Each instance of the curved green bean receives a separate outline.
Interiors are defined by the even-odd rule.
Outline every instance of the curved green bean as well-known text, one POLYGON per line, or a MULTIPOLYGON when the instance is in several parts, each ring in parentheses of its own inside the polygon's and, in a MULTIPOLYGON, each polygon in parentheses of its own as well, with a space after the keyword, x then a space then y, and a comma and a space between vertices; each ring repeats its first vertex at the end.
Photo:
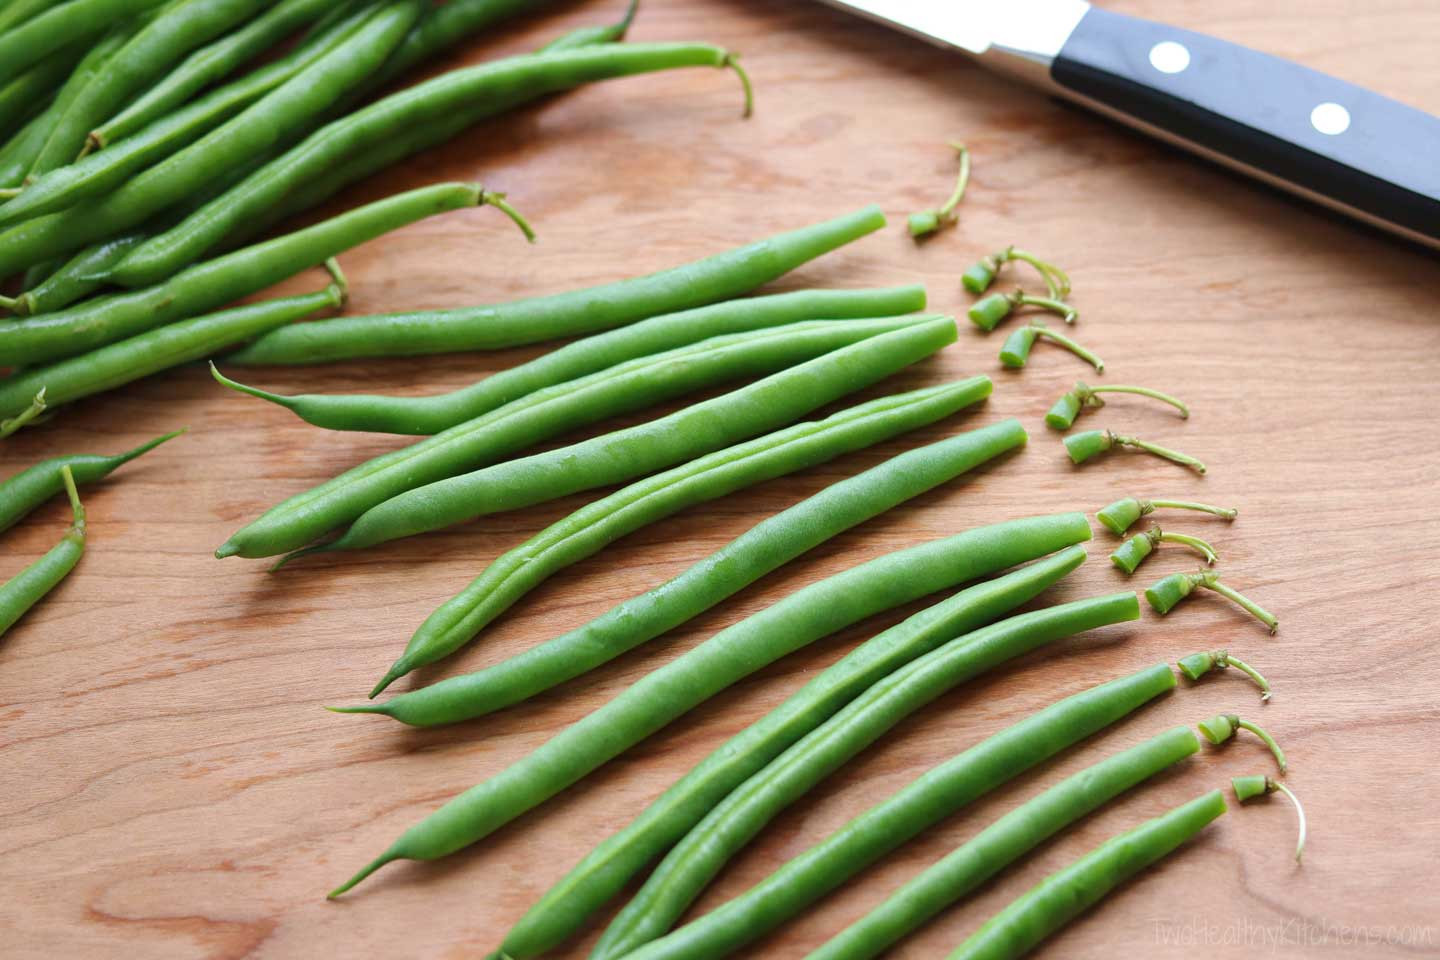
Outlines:
POLYGON ((722 335, 754 331, 807 320, 850 319, 896 316, 925 308, 926 295, 921 285, 865 290, 811 290, 734 300, 661 316, 577 340, 526 363, 498 372, 469 386, 445 394, 416 397, 393 397, 365 394, 284 396, 253 390, 254 395, 283 406, 310 424, 337 430, 361 430, 411 435, 433 435, 540 390, 589 375, 623 362, 657 354, 722 335))
POLYGON ((60 467, 60 477, 71 502, 73 517, 72 524, 62 540, 40 559, 0 586, 0 636, 4 635, 25 613, 64 579, 76 565, 84 552, 86 533, 85 511, 80 501, 70 466, 60 467))
POLYGON ((529 960, 552 948, 577 931, 596 910, 622 890, 640 871, 673 845, 731 791, 864 690, 894 670, 955 637, 991 622, 1031 599, 1085 562, 1085 549, 1071 545, 1089 539, 1090 530, 1080 514, 1064 514, 1030 520, 1023 536, 1015 541, 1014 561, 1064 547, 1059 553, 992 580, 969 587, 869 639, 809 681, 777 707, 720 746, 663 793, 624 828, 600 843, 530 909, 507 935, 499 953, 514 960, 529 960))
POLYGON ((0 483, 0 533, 9 528, 39 506, 64 489, 61 477, 62 469, 71 469, 76 484, 85 485, 102 479, 121 466, 143 455, 184 432, 178 430, 153 439, 129 451, 112 456, 84 454, 56 457, 37 464, 0 483))
POLYGON ((644 885, 607 928, 592 954, 592 960, 613 960, 665 935, 732 857, 753 839, 775 816, 911 714, 962 683, 1009 660, 1076 633, 1140 618, 1139 605, 1134 593, 1126 592, 1072 602, 1021 614, 961 636, 902 667, 867 690, 727 796, 669 852, 644 885))
POLYGON ((5 83, 72 42, 77 38, 139 14, 156 5, 162 0, 69 0, 44 11, 0 35, 0 83, 5 83))
MULTIPOLYGON (((667 416, 555 450, 414 486, 364 511, 340 537, 316 549, 327 551, 358 549, 425 532, 495 512, 511 510, 593 488, 623 482, 686 461, 791 422, 807 412, 871 384, 943 348, 956 338, 955 322, 945 316, 906 325, 824 354, 718 397, 689 406, 667 416)), ((858 321, 817 321, 823 330, 858 321)))
POLYGON ((1199 740, 1183 725, 1170 729, 1134 747, 1112 755, 1065 780, 998 819, 980 833, 900 888, 873 910, 806 956, 805 960, 870 960, 990 879, 994 875, 1066 827, 1098 809, 1125 792, 1199 751, 1199 740))
POLYGON ((728 955, 798 913, 895 848, 982 795, 1094 733, 1099 732, 1176 685, 1175 676, 1166 664, 1159 664, 1129 676, 1105 683, 1059 701, 994 735, 931 770, 790 861, 744 893, 690 923, 628 954, 626 960, 707 960, 728 955))
POLYGON ((466 847, 538 805, 735 682, 819 638, 872 615, 1026 559, 1027 532, 1051 526, 1045 519, 1030 518, 980 528, 885 555, 796 591, 762 611, 735 624, 634 683, 614 699, 563 730, 525 758, 456 797, 402 835, 386 851, 330 895, 338 896, 385 864, 398 859, 433 860, 466 847))
POLYGON ((322 309, 339 307, 343 301, 341 289, 332 283, 325 291, 254 303, 169 324, 52 365, 28 368, 0 382, 0 417, 10 416, 22 409, 37 390, 45 388, 47 403, 54 406, 109 390, 181 364, 208 357, 216 351, 322 309))
POLYGON ((502 198, 473 184, 439 184, 390 197, 284 236, 247 247, 190 268, 160 286, 95 298, 67 309, 0 325, 0 365, 25 366, 57 360, 118 341, 164 324, 216 308, 264 288, 389 231, 436 213, 484 204, 496 205, 510 213, 502 198))
POLYGON ((1109 892, 1145 868, 1168 855, 1228 809, 1220 791, 1216 789, 1109 840, 1076 861, 1049 876, 999 912, 949 955, 948 960, 1014 960, 1030 952, 1034 947, 1105 897, 1109 892))
MULTIPOLYGON (((433 684, 383 703, 350 711, 383 713, 410 724, 446 722, 502 708, 571 678, 677 626, 842 531, 1026 442, 1025 430, 1010 420, 896 457, 765 520, 670 581, 621 604, 591 622, 478 673, 433 684)), ((400 676, 454 652, 553 570, 593 553, 618 536, 693 502, 796 469, 947 415, 984 397, 990 385, 977 379, 865 403, 818 422, 802 424, 717 453, 640 482, 587 506, 494 562, 468 589, 431 614, 375 689, 372 698, 400 676)))
POLYGON ((886 220, 879 208, 872 205, 842 216, 657 273, 580 290, 488 306, 406 314, 348 317, 301 325, 268 335, 233 358, 235 362, 253 364, 305 364, 374 356, 398 356, 489 349, 522 345, 619 327, 641 319, 738 297, 809 261, 884 227, 886 220))
POLYGON ((719 47, 696 43, 597 45, 523 55, 447 73, 398 92, 329 123, 170 230, 148 241, 113 271, 113 281, 131 287, 154 284, 202 256, 240 228, 275 208, 293 209, 287 201, 294 190, 314 181, 327 181, 348 162, 383 149, 386 160, 400 159, 387 145, 402 142, 406 132, 441 123, 454 133, 487 117, 541 97, 598 80, 687 67, 739 68, 731 54, 719 47))

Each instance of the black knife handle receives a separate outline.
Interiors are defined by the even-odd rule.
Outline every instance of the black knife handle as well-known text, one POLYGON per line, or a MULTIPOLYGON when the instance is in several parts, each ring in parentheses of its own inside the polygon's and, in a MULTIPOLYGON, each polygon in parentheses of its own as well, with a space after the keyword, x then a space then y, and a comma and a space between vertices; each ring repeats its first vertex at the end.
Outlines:
POLYGON ((1264 179, 1434 246, 1440 247, 1440 118, 1289 61, 1208 36, 1091 7, 1052 62, 1051 77, 1065 91, 1172 136, 1218 160, 1256 172, 1264 179))

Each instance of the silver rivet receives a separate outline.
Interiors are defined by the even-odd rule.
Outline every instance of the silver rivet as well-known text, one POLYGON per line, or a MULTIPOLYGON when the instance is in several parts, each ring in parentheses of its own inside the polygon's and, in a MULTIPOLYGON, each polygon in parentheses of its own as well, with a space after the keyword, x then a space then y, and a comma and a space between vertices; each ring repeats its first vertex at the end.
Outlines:
POLYGON ((1158 71, 1168 74, 1177 74, 1183 71, 1189 66, 1191 57, 1187 48, 1181 43, 1166 40, 1155 44, 1149 52, 1149 59, 1152 66, 1158 71))
POLYGON ((1316 106, 1311 112, 1310 119, 1312 126, 1320 133, 1333 136, 1346 132, 1352 120, 1349 111, 1340 104, 1332 102, 1324 102, 1316 106))

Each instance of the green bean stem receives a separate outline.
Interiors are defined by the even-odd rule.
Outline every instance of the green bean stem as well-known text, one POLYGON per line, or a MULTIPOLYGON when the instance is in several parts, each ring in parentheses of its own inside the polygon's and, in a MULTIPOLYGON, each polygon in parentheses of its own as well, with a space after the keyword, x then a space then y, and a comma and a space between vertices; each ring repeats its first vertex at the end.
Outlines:
POLYGON ((1099 454, 1118 447, 1131 447, 1193 469, 1202 475, 1206 473, 1206 466, 1197 459, 1171 449, 1131 436, 1117 434, 1111 431, 1094 430, 1066 436, 1063 441, 1071 461, 1078 465, 1099 454))
POLYGON ((1079 314, 1068 304, 1053 297, 1037 297, 1017 289, 1009 294, 990 294, 973 304, 968 311, 968 315, 974 325, 987 332, 991 331, 1017 308, 1027 306, 1039 307, 1062 316, 1065 323, 1074 323, 1079 314))
POLYGON ((1297 864, 1301 862, 1307 835, 1307 821, 1303 807, 1298 798, 1286 785, 1268 776, 1252 775, 1242 777, 1232 778, 1232 787, 1238 802, 1243 803, 1258 796, 1279 792, 1288 798, 1296 813, 1298 830, 1295 858, 1297 864))
MULTIPOLYGON (((500 953, 515 960, 529 960, 554 947, 578 930, 593 913, 615 896, 652 861, 666 851, 735 788, 875 682, 953 638, 995 620, 1029 600, 1085 562, 1084 547, 1070 545, 1054 555, 962 591, 862 643, 759 720, 726 741, 647 806, 632 823, 600 843, 542 897, 506 936, 500 953)), ((1089 538, 1089 530, 1079 515, 1069 513, 1034 521, 1024 538, 1011 546, 1032 556, 1089 538)))
POLYGON ((60 475, 72 508, 73 519, 70 527, 60 542, 40 559, 0 586, 0 636, 4 635, 27 611, 52 590, 73 570, 84 552, 86 536, 86 515, 79 498, 71 467, 67 464, 60 467, 60 475))
POLYGON ((637 681, 615 698, 562 731, 525 758, 455 798, 415 826, 330 896, 340 895, 385 864, 398 859, 433 860, 469 846, 568 787, 619 754, 744 677, 815 640, 882 611, 1003 568, 1021 560, 1035 528, 1051 529, 1051 519, 1026 519, 976 529, 876 558, 799 590, 758 613, 735 624, 637 681))
POLYGON ((1139 872, 1173 852, 1228 809, 1221 793, 1214 790, 1111 839, 1045 879, 1000 911, 948 956, 948 960, 1013 960, 1022 956, 1139 872))
POLYGON ((1003 346, 1000 355, 1001 362, 1007 367, 1022 368, 1026 365, 1030 351, 1037 338, 1048 339, 1068 350, 1095 367, 1097 372, 1104 372, 1104 362, 1100 357, 1074 340, 1051 329, 1042 323, 1033 322, 1014 331, 1003 346))
POLYGON ((907 221, 907 227, 912 237, 919 238, 930 235, 940 230, 942 226, 953 224, 958 220, 957 209, 964 196, 970 178, 971 162, 970 150, 962 143, 951 142, 950 146, 957 151, 959 167, 956 185, 952 193, 942 206, 936 209, 911 214, 907 221))
MULTIPOLYGON (((417 630, 404 652, 369 695, 373 698, 397 678, 456 651, 543 580, 628 533, 686 507, 822 462, 947 416, 981 399, 984 387, 972 380, 884 398, 841 411, 822 421, 803 423, 720 451, 633 484, 580 509, 492 562, 465 590, 436 609, 417 630)), ((695 602, 713 603, 842 531, 866 519, 925 484, 933 484, 1026 443, 1026 433, 1012 419, 946 443, 958 455, 934 476, 919 467, 938 452, 932 449, 896 459, 912 462, 907 468, 893 459, 863 479, 841 483, 767 520, 680 577, 701 587, 692 601, 643 632, 653 636, 676 625, 675 614, 687 617, 699 612, 695 602), (875 486, 882 476, 894 495, 884 500, 852 492, 875 486), (709 571, 722 565, 732 574, 722 581, 709 571), (785 539, 774 531, 795 530, 784 550, 785 539), (897 484, 895 475, 908 468, 905 485, 897 484)), ((636 627, 644 618, 633 609, 647 604, 653 593, 632 604, 618 617, 632 634, 632 643, 647 639, 636 627)), ((582 628, 587 648, 595 649, 594 630, 582 628)), ((527 657, 537 659, 548 644, 532 649, 527 657)), ((672 580, 661 595, 673 593, 681 585, 672 580)))
MULTIPOLYGON (((41 386, 32 394, 27 394, 29 401, 22 401, 17 409, 9 419, 0 420, 0 439, 8 437, 36 420, 47 410, 46 388, 41 386)), ((9 381, 0 381, 0 384, 8 385, 9 381)))
POLYGON ((874 958, 1051 837, 1127 791, 1199 751, 1199 741, 1186 726, 1176 726, 1136 746, 1110 756, 1072 776, 999 818, 984 830, 890 895, 885 901, 811 953, 804 960, 870 960, 874 958))
POLYGON ((665 935, 727 862, 781 812, 912 713, 988 668, 1077 633, 1139 618, 1139 606, 1134 593, 1125 592, 1050 607, 1012 617, 956 639, 897 670, 867 690, 726 797, 666 855, 644 885, 607 928, 592 954, 592 960, 613 960, 665 935))
POLYGON ((111 456, 82 454, 57 457, 39 463, 11 477, 0 483, 0 532, 8 529, 29 513, 63 490, 62 469, 69 468, 77 485, 85 485, 99 481, 115 470, 185 432, 181 429, 152 439, 126 452, 111 456))
POLYGON ((1219 714, 1196 725, 1212 744, 1219 745, 1228 741, 1240 730, 1246 730, 1258 737, 1269 749, 1276 760, 1280 773, 1284 776, 1288 767, 1286 756, 1276 740, 1260 726, 1233 714, 1219 714))
MULTIPOLYGON (((317 548, 326 552, 362 548, 434 530, 460 522, 631 479, 669 467, 794 421, 804 413, 869 385, 943 348, 956 338, 953 319, 940 317, 875 335, 782 370, 739 389, 660 418, 551 451, 434 480, 393 495, 361 513, 340 537, 317 548)), ((823 329, 856 321, 820 321, 823 329)))
POLYGON ((1035 268, 1045 282, 1049 297, 1056 300, 1064 300, 1072 292, 1069 276, 1062 269, 1030 252, 1011 245, 995 254, 986 256, 965 271, 962 277, 962 283, 966 290, 978 296, 986 292, 992 284, 1001 267, 1007 262, 1014 260, 1028 263, 1035 268))
POLYGON ((1176 662, 1177 666, 1191 681, 1197 681, 1212 670, 1223 669, 1232 666, 1252 679, 1260 689, 1262 701, 1268 701, 1271 696, 1271 686, 1258 670, 1224 650, 1194 653, 1176 662))
POLYGON ((1237 604, 1259 620, 1274 634, 1278 629, 1278 619, 1266 610, 1220 581, 1218 571, 1202 570, 1194 573, 1173 574, 1158 581, 1145 591, 1147 600, 1155 611, 1162 615, 1167 614, 1173 607, 1192 593, 1195 588, 1202 587, 1213 591, 1237 604))
POLYGON ((1228 520, 1234 520, 1238 514, 1238 510, 1188 501, 1156 499, 1144 499, 1129 497, 1113 502, 1097 512, 1096 517, 1105 527, 1118 536, 1123 536, 1136 521, 1158 509, 1181 509, 1207 513, 1228 520))
POLYGON ((1097 409, 1105 405, 1100 393, 1118 393, 1145 396, 1168 404, 1177 409, 1182 419, 1189 418, 1189 408, 1183 401, 1171 395, 1149 388, 1127 385, 1111 385, 1091 386, 1083 382, 1077 382, 1073 389, 1062 395, 1052 406, 1046 415, 1046 423, 1058 431, 1068 430, 1083 409, 1097 409))
POLYGON ((883 802, 877 804, 734 899, 627 955, 627 960, 710 960, 728 955, 811 905, 866 867, 955 811, 1081 740, 1104 729, 1175 686, 1175 677, 1168 665, 1160 664, 1060 700, 932 769, 883 802))
POLYGON ((257 391, 253 394, 283 406, 310 424, 337 430, 362 430, 412 435, 432 435, 489 412, 525 395, 597 372, 615 364, 658 354, 717 336, 767 329, 806 320, 857 319, 900 315, 925 308, 925 291, 920 285, 869 290, 810 290, 733 300, 653 318, 577 340, 523 364, 499 372, 469 386, 446 394, 416 397, 392 397, 367 394, 284 396, 257 391))
POLYGON ((1197 537, 1164 531, 1157 525, 1152 525, 1148 530, 1123 542, 1111 555, 1112 563, 1127 574, 1132 574, 1161 542, 1171 542, 1190 547, 1200 553, 1208 564, 1212 565, 1219 559, 1212 545, 1197 537))

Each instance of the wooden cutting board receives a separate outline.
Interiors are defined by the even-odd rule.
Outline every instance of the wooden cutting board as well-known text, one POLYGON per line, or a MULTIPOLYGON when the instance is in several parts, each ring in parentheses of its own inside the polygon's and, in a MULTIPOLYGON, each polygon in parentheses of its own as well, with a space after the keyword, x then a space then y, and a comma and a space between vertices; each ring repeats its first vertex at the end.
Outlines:
MULTIPOLYGON (((229 532, 270 505, 400 442, 390 437, 325 433, 216 385, 198 364, 83 403, 0 447, 0 473, 67 451, 113 452, 180 425, 192 432, 88 491, 91 547, 75 574, 0 643, 0 922, 5 957, 478 957, 555 879, 706 753, 912 605, 821 642, 729 690, 537 811, 443 864, 390 866, 339 904, 322 894, 445 799, 510 763, 656 666, 796 588, 893 549, 1016 515, 1098 507, 1124 493, 1198 498, 1240 507, 1236 524, 1175 517, 1172 527, 1214 537, 1230 580, 1282 618, 1275 638, 1219 599, 1197 598, 1171 616, 1081 637, 967 685, 917 714, 768 827, 695 907, 710 910, 932 765, 1059 697, 1150 663, 1226 646, 1267 671, 1277 691, 1267 707, 1233 674, 1171 696, 911 842, 746 955, 798 957, 1010 807, 1089 763, 1166 727, 1232 709, 1263 720, 1287 747, 1312 826, 1305 866, 1291 862, 1292 814, 1278 801, 1235 810, 1185 850, 1055 938, 1043 956, 1090 957, 1419 956, 1438 953, 1436 623, 1439 619, 1440 287, 1435 262, 986 74, 972 65, 807 2, 647 0, 633 39, 708 39, 742 51, 758 88, 757 116, 743 123, 733 78, 704 70, 612 82, 513 113, 343 194, 330 212, 432 181, 473 178, 507 191, 543 234, 530 248, 491 210, 447 214, 345 255, 357 313, 455 306, 572 288, 658 269, 878 200, 893 215, 891 229, 794 273, 776 288, 926 281, 936 310, 963 312, 958 273, 981 254, 1015 242, 1056 257, 1074 274, 1080 337, 1109 361, 1106 379, 1172 389, 1195 407, 1188 423, 1145 403, 1117 401, 1086 424, 1128 428, 1202 457, 1208 477, 1135 455, 1072 469, 1041 414, 1087 368, 1058 349, 1041 347, 1022 374, 998 369, 999 338, 963 328, 957 345, 863 396, 989 372, 997 387, 987 406, 911 436, 664 520, 552 579, 460 656, 417 677, 419 683, 479 668, 577 625, 678 572, 768 515, 913 445, 1015 415, 1033 429, 1031 447, 842 536, 666 637, 550 694, 482 721, 427 733, 320 709, 360 698, 426 615, 498 554, 588 500, 581 496, 354 555, 303 562, 272 577, 260 563, 208 557, 229 532), (952 136, 973 146, 976 170, 959 229, 918 248, 902 233, 903 214, 943 199, 953 177, 952 136)), ((1434 55, 1440 8, 1417 0, 1269 4, 1116 0, 1108 4, 1289 56, 1437 112, 1434 55)), ((1062 835, 895 950, 898 957, 939 957, 1015 894, 1107 836, 1241 773, 1267 771, 1270 759, 1249 740, 1203 754, 1062 835)), ((538 354, 539 350, 243 373, 276 391, 446 390, 538 354)), ((526 50, 567 27, 611 19, 619 3, 572 4, 471 43, 445 66, 526 50)), ((1055 601, 1134 587, 1193 562, 1168 549, 1129 582, 1104 559, 1115 542, 1102 531, 1087 566, 1049 594, 1055 601)), ((12 574, 55 542, 66 520, 58 502, 4 536, 0 576, 12 574)), ((583 956, 599 925, 565 956, 583 956)), ((314 272, 283 289, 318 287, 314 272)))

